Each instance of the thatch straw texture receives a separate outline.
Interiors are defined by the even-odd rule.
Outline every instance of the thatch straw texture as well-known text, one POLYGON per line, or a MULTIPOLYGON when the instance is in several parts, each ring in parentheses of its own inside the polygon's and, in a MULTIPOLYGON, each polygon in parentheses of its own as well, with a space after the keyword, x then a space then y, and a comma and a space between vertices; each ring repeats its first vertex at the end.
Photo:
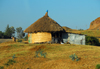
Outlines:
POLYGON ((29 33, 28 36, 28 42, 31 43, 38 43, 36 42, 40 43, 38 42, 44 42, 51 41, 52 38, 51 33, 43 32, 40 32, 36 33, 29 33))
POLYGON ((72 31, 72 29, 68 27, 64 26, 62 28, 67 32, 68 31, 72 31))
POLYGON ((53 32, 60 31, 64 31, 64 29, 55 21, 49 17, 47 13, 46 13, 44 17, 43 15, 43 17, 39 19, 28 27, 29 28, 27 28, 23 31, 29 33, 38 32, 53 32))

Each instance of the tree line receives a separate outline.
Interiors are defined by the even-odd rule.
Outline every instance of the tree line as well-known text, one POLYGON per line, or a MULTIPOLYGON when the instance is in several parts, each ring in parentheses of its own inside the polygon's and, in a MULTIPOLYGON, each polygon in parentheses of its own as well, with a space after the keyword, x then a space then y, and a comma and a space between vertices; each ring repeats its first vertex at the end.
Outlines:
POLYGON ((10 37, 15 37, 15 32, 17 32, 17 38, 20 39, 24 37, 25 35, 25 34, 22 29, 22 27, 18 27, 15 29, 12 25, 10 28, 8 24, 4 32, 0 31, 0 38, 5 39, 12 38, 10 37))

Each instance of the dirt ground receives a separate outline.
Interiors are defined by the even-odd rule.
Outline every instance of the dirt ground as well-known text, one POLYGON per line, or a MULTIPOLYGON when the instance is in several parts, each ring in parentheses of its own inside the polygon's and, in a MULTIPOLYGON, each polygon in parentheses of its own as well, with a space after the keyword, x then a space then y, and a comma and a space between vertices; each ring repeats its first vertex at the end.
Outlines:
POLYGON ((98 64, 100 64, 100 47, 96 46, 82 45, 77 45, 61 44, 63 45, 59 44, 27 44, 19 43, 11 44, 7 45, 3 43, 1 47, 0 45, 0 66, 4 66, 4 69, 95 69, 95 66, 98 64), (12 55, 15 54, 16 54, 16 58, 13 59, 17 62, 15 63, 14 64, 7 67, 3 64, 5 63, 9 60, 7 59, 12 59, 12 55), (41 49, 45 52, 47 53, 46 58, 42 57, 39 54, 39 57, 33 57, 35 56, 35 52, 40 49, 41 49), (73 61, 68 57, 71 55, 75 53, 80 59, 79 61, 73 61))

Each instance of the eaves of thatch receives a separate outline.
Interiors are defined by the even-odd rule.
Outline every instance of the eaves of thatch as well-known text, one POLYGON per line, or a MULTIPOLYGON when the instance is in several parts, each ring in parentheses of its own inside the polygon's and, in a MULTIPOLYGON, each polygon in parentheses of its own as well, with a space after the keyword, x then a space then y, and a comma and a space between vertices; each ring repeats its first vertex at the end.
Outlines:
POLYGON ((27 33, 41 32, 51 32, 64 31, 64 29, 55 21, 48 16, 48 12, 46 12, 46 14, 42 17, 32 24, 27 28, 23 31, 27 33))

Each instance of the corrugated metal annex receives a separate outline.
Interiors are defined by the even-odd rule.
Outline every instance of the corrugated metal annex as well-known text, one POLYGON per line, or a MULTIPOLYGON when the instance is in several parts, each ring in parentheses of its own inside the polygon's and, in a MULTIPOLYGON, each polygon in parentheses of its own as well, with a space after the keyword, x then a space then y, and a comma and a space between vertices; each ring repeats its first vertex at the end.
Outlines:
POLYGON ((62 33, 62 38, 64 43, 69 42, 70 44, 74 44, 85 45, 85 35, 72 33, 62 33))

